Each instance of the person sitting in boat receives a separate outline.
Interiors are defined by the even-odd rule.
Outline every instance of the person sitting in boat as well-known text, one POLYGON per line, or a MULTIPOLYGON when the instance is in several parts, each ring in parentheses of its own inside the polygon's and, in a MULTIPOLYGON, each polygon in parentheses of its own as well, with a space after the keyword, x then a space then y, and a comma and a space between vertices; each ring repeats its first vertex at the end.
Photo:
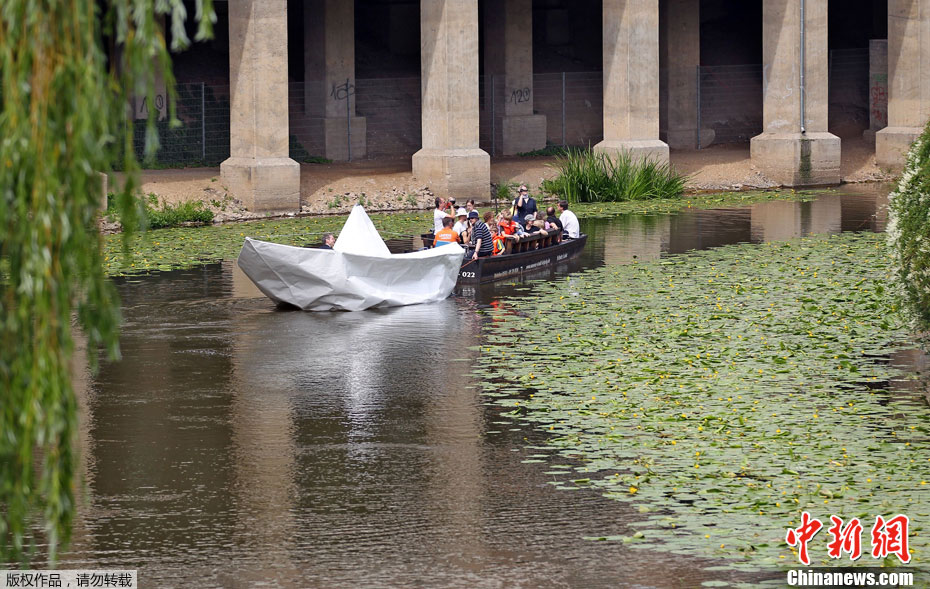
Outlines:
POLYGON ((578 238, 580 234, 580 226, 577 218, 574 213, 569 210, 569 203, 565 200, 561 200, 559 203, 559 207, 561 211, 560 219, 563 227, 563 231, 567 234, 569 238, 578 238))
POLYGON ((333 234, 329 232, 323 234, 322 243, 319 249, 332 250, 336 240, 333 234))
POLYGON ((519 224, 514 221, 511 211, 503 211, 500 215, 497 223, 499 232, 504 235, 516 235, 519 224))
POLYGON ((449 217, 442 218, 443 228, 435 234, 433 245, 435 247, 442 246, 451 243, 457 243, 459 240, 459 235, 453 228, 453 219, 449 217))
POLYGON ((504 253, 506 246, 506 239, 504 234, 500 230, 499 225, 493 223, 488 225, 489 229, 492 234, 492 255, 496 256, 504 253))
POLYGON ((555 214, 555 207, 549 206, 546 211, 547 217, 545 219, 551 229, 561 232, 563 231, 563 224, 555 214))
POLYGON ((458 233, 461 241, 463 234, 466 230, 468 226, 467 219, 467 212, 464 207, 458 209, 456 213, 457 219, 452 229, 458 233))
POLYGON ((513 205, 517 219, 523 222, 527 215, 531 214, 535 215, 537 211, 537 205, 535 200, 529 195, 527 185, 521 185, 518 190, 518 196, 514 201, 513 205))
POLYGON ((493 251, 492 236, 486 224, 479 219, 478 211, 474 210, 469 213, 468 218, 470 226, 470 247, 473 251, 471 258, 472 260, 482 257, 490 256, 493 251))
POLYGON ((442 222, 444 218, 453 218, 450 214, 446 212, 449 204, 439 197, 435 197, 434 222, 434 234, 439 232, 443 227, 442 222))
POLYGON ((525 230, 527 234, 535 234, 543 229, 536 223, 536 214, 527 214, 523 219, 525 230))

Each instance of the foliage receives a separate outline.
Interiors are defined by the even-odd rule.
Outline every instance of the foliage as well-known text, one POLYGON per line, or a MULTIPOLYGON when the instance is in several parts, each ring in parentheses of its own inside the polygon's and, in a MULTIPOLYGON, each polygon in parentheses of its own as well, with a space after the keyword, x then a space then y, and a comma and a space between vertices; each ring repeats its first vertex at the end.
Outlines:
MULTIPOLYGON (((101 197, 100 172, 109 172, 111 161, 123 161, 129 177, 117 197, 128 238, 138 216, 131 200, 137 171, 126 105, 131 94, 145 94, 154 99, 154 80, 160 75, 171 89, 173 83, 164 38, 154 18, 156 13, 167 13, 176 49, 187 45, 184 2, 172 0, 5 0, 0 8, 0 216, 0 433, 0 557, 4 562, 29 560, 33 531, 44 536, 52 562, 59 544, 67 542, 73 513, 75 400, 71 385, 72 322, 84 332, 92 358, 100 345, 116 356, 119 313, 115 292, 106 278, 95 220, 101 197), (122 67, 109 67, 103 48, 105 41, 120 47, 122 67)), ((213 16, 211 0, 198 0, 199 38, 208 37, 213 16)), ((159 146, 154 121, 150 120, 145 143, 149 154, 159 146)))
MULTIPOLYGON (((605 267, 535 287, 533 293, 489 311, 486 342, 475 370, 484 383, 485 393, 514 418, 551 434, 543 452, 528 461, 546 463, 554 485, 560 488, 588 487, 611 498, 633 504, 640 516, 633 535, 607 538, 680 554, 731 559, 729 566, 755 571, 778 564, 798 566, 784 539, 786 528, 796 526, 803 509, 829 523, 829 515, 860 518, 870 527, 875 515, 911 514, 911 544, 917 564, 930 548, 924 515, 930 511, 928 444, 930 415, 920 395, 894 388, 897 371, 889 361, 909 335, 896 316, 894 299, 887 288, 889 255, 879 234, 846 234, 759 245, 742 244, 666 258, 652 263, 605 267)), ((825 531, 810 545, 817 567, 827 564, 825 531)), ((875 563, 867 556, 856 564, 875 563)))
MULTIPOLYGON (((346 215, 254 221, 194 228, 181 228, 153 230, 131 239, 131 252, 123 253, 119 234, 105 237, 105 268, 110 275, 126 275, 188 267, 236 258, 246 236, 273 242, 297 246, 318 245, 323 232, 338 234, 347 219, 346 215)), ((384 239, 397 237, 418 235, 432 225, 432 213, 420 212, 403 214, 374 214, 369 216, 384 239)))
POLYGON ((561 147, 563 146, 549 144, 544 148, 516 154, 521 157, 555 156, 564 156, 569 152, 569 148, 561 147))
POLYGON ((332 160, 319 156, 312 156, 303 146, 294 134, 289 135, 289 156, 297 162, 319 164, 327 164, 332 163, 332 160))
POLYGON ((678 174, 666 163, 659 163, 652 160, 634 161, 629 153, 623 152, 613 155, 588 149, 572 149, 563 156, 558 157, 553 165, 559 172, 558 178, 543 181, 542 188, 546 191, 566 199, 571 203, 633 201, 650 199, 679 197, 683 192, 687 177, 678 174))
MULTIPOLYGON (((165 201, 159 201, 157 195, 151 193, 146 197, 139 199, 139 203, 142 208, 142 227, 149 229, 156 229, 197 224, 207 224, 212 223, 214 215, 204 202, 195 200, 183 202, 173 205, 165 201)), ((114 194, 109 194, 108 198, 107 219, 113 221, 120 221, 120 215, 114 204, 114 194)), ((217 207, 225 206, 225 201, 214 200, 210 203, 217 207)))
POLYGON ((212 211, 208 209, 202 201, 187 201, 173 205, 167 202, 162 202, 158 207, 157 198, 153 204, 151 194, 145 208, 145 225, 152 229, 175 227, 191 223, 204 224, 212 223, 214 215, 212 211))
POLYGON ((930 124, 911 147, 907 155, 905 167, 896 189, 889 196, 888 242, 894 255, 897 283, 906 309, 916 328, 922 331, 930 331, 930 124))

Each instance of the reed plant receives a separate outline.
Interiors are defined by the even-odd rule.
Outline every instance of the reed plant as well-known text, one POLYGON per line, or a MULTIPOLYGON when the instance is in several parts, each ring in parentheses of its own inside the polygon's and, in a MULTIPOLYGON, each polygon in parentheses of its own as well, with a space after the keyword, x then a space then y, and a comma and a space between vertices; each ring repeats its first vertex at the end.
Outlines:
POLYGON ((543 181, 542 187, 545 191, 559 196, 572 203, 629 201, 679 197, 683 192, 687 177, 679 174, 667 163, 660 163, 650 159, 635 161, 629 153, 623 152, 613 155, 588 149, 571 148, 551 165, 560 172, 555 179, 543 181))

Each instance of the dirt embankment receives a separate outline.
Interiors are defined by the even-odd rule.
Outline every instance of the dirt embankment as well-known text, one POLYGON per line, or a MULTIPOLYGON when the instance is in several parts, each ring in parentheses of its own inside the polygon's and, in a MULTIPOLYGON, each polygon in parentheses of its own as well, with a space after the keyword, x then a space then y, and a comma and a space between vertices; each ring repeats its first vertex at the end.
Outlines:
MULTIPOLYGON (((384 211, 432 208, 434 197, 427 183, 413 176, 409 158, 398 160, 387 160, 324 164, 302 164, 301 169, 301 213, 306 214, 334 214, 348 212, 354 204, 361 202, 369 211, 384 211)), ((770 188, 777 186, 751 164, 748 144, 714 146, 700 151, 671 151, 671 163, 680 172, 689 175, 687 186, 688 191, 725 191, 770 188)), ((197 199, 205 202, 215 211, 217 222, 265 216, 244 211, 240 205, 227 197, 220 176, 220 168, 192 168, 143 171, 141 181, 141 191, 146 194, 154 193, 167 202, 174 203, 197 199)), ((526 183, 533 191, 537 190, 542 181, 555 175, 552 157, 503 157, 491 159, 491 182, 494 188, 503 183, 526 183)), ((846 183, 886 181, 892 177, 876 166, 873 146, 860 139, 843 139, 841 176, 846 183)))

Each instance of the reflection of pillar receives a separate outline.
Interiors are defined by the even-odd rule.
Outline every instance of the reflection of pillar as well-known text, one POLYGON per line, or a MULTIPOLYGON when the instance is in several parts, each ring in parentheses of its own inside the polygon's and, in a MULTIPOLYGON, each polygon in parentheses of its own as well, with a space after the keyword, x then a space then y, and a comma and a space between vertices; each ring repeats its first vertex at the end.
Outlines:
POLYGON ((237 263, 231 261, 227 261, 223 263, 232 279, 232 298, 261 298, 265 296, 252 280, 246 276, 237 263))
POLYGON ((903 168, 904 156, 910 145, 922 131, 930 115, 930 0, 888 0, 888 126, 876 134, 876 160, 880 166, 897 169, 903 168))
POLYGON ((810 215, 807 233, 812 234, 832 234, 841 232, 842 212, 842 196, 838 194, 828 194, 819 197, 815 200, 809 203, 809 211, 810 215))
POLYGON ((827 132, 828 112, 828 85, 827 0, 806 0, 804 9, 804 88, 801 87, 801 0, 763 0, 763 73, 764 79, 763 132, 751 140, 752 163, 774 181, 787 186, 835 184, 840 182, 840 138, 827 132), (805 115, 801 121, 802 107, 805 115))
POLYGON ((605 265, 626 264, 634 261, 643 262, 659 259, 662 253, 668 246, 670 239, 670 216, 632 216, 628 215, 611 219, 608 226, 608 230, 604 232, 604 261, 605 265))
POLYGON ((697 145, 697 68, 700 64, 700 0, 668 0, 661 16, 661 60, 663 64, 660 70, 661 82, 665 91, 660 94, 663 127, 662 132, 669 147, 675 149, 695 149, 697 145))
POLYGON ((479 148, 478 59, 478 13, 477 0, 421 0, 422 149, 412 156, 413 175, 428 182, 433 192, 439 196, 487 198, 490 188, 490 164, 488 154, 479 148))
POLYGON ((668 162, 668 146, 659 139, 659 93, 658 0, 603 0, 603 95, 604 139, 594 148, 608 153, 627 152, 635 159, 651 159, 661 162, 668 162))
POLYGON ((287 0, 236 0, 229 3, 230 51, 230 158, 221 164, 222 179, 232 196, 239 199, 252 211, 293 210, 299 207, 300 167, 289 156, 287 45, 287 0))
POLYGON ((93 485, 94 470, 91 466, 93 462, 92 450, 93 446, 90 432, 92 419, 91 406, 94 389, 91 385, 92 380, 87 355, 87 339, 82 331, 76 329, 72 332, 74 343, 74 350, 71 361, 72 385, 77 405, 77 452, 75 452, 75 506, 70 549, 74 553, 92 549, 93 541, 88 523, 87 508, 92 499, 90 491, 93 485))
POLYGON ((801 224, 800 203, 792 201, 770 201, 772 202, 759 203, 751 206, 751 238, 753 242, 783 241, 801 236, 801 224))
MULTIPOLYGON (((485 5, 484 25, 485 51, 485 73, 495 77, 494 91, 501 99, 494 111, 502 110, 501 124, 503 155, 512 155, 544 148, 546 144, 546 116, 534 114, 533 73, 533 41, 532 0, 496 0, 485 5)), ((486 82, 485 91, 490 92, 492 85, 486 82)))
POLYGON ((305 38, 304 49, 306 113, 310 116, 323 118, 325 158, 343 161, 348 159, 348 136, 351 128, 352 159, 366 158, 366 118, 356 116, 355 105, 355 70, 354 1, 338 0, 304 0, 305 38))
POLYGON ((274 578, 286 586, 301 586, 305 580, 301 572, 289 557, 290 551, 279 548, 292 544, 295 532, 295 459, 297 452, 294 438, 291 399, 288 392, 274 386, 275 382, 262 372, 265 346, 262 340, 268 335, 259 329, 247 329, 255 325, 246 325, 235 339, 233 347, 232 390, 236 391, 230 411, 233 443, 236 449, 231 461, 235 469, 236 484, 232 490, 236 496, 238 523, 243 532, 240 536, 242 542, 252 543, 257 564, 237 573, 237 585, 249 586, 268 581, 270 571, 274 571, 274 578), (267 547, 280 547, 272 551, 267 547))

